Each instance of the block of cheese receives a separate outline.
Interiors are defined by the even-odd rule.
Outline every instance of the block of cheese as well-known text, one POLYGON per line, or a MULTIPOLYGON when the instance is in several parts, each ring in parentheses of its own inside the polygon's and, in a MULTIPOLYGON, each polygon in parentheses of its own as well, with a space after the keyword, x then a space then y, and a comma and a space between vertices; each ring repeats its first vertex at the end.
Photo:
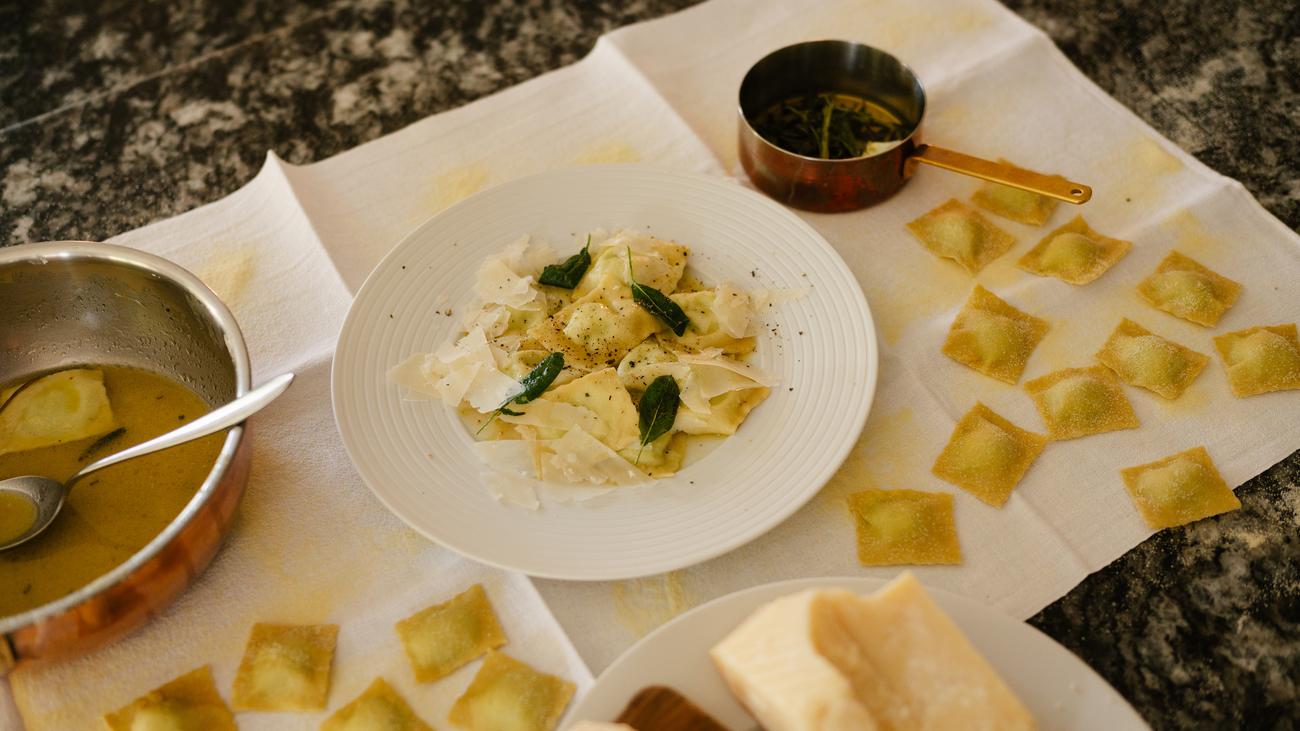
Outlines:
POLYGON ((712 658, 736 696, 768 731, 834 731, 853 729, 889 731, 1030 730, 1037 727, 1026 708, 910 573, 905 573, 872 596, 862 597, 840 589, 809 590, 775 600, 757 611, 711 651, 712 658))

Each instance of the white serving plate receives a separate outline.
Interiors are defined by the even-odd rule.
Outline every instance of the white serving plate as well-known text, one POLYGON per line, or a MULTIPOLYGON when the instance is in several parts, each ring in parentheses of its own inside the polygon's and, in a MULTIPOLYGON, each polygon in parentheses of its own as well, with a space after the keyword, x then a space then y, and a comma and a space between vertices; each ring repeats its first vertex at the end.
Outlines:
MULTIPOLYGON (((860 593, 871 593, 888 583, 884 579, 860 577, 802 579, 772 583, 727 595, 687 612, 642 639, 605 670, 588 693, 572 707, 561 729, 579 720, 610 720, 616 718, 639 690, 652 685, 672 686, 733 731, 749 731, 756 723, 734 699, 708 657, 708 650, 763 604, 784 595, 815 587, 841 588, 860 593)), ((967 598, 927 587, 929 593, 1001 675, 1034 716, 1040 729, 1056 731, 1090 730, 1125 731, 1149 728, 1116 691, 1076 656, 1033 627, 967 598)))
POLYGON ((332 373, 333 411, 347 451, 364 481, 390 510, 426 537, 482 562, 543 577, 583 580, 626 579, 685 567, 732 550, 773 528, 816 494, 844 460, 865 424, 877 379, 877 343, 872 318, 858 283, 832 247, 806 223, 767 198, 719 178, 643 166, 609 165, 559 170, 513 181, 474 196, 435 216, 408 236, 372 272, 356 296, 339 337, 332 373), (708 283, 730 280, 745 288, 811 288, 806 296, 773 307, 753 361, 781 382, 737 432, 672 477, 643 487, 624 488, 578 505, 549 504, 538 512, 499 504, 480 483, 471 435, 441 402, 409 401, 384 376, 388 368, 415 352, 433 351, 457 331, 480 263, 524 233, 548 242, 567 255, 579 236, 595 229, 640 228, 691 247, 690 266, 708 283))

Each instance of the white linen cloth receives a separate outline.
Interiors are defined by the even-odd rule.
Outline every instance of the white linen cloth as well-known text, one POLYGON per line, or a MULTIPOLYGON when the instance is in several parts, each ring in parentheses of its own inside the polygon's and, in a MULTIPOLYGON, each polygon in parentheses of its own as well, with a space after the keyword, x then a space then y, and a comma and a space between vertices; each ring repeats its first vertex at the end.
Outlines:
MULTIPOLYGON (((1083 77, 1042 34, 991 0, 763 2, 716 0, 669 17, 610 33, 584 61, 312 165, 293 167, 272 157, 254 182, 224 200, 114 239, 161 253, 198 272, 231 303, 249 338, 258 379, 295 368, 303 377, 283 401, 254 421, 254 473, 240 522, 211 570, 164 616, 123 642, 88 658, 13 675, 14 690, 30 729, 90 727, 96 716, 195 666, 211 661, 224 695, 253 621, 333 621, 342 624, 330 711, 348 701, 377 673, 393 681, 433 725, 446 727, 445 706, 467 683, 472 667, 434 686, 416 686, 391 629, 392 621, 481 579, 486 583, 512 641, 506 650, 584 685, 597 672, 644 632, 693 604, 744 587, 779 579, 825 575, 893 575, 897 571, 859 567, 844 495, 870 486, 953 492, 965 561, 961 566, 920 568, 919 578, 1026 618, 1150 535, 1123 489, 1117 470, 1204 443, 1230 485, 1239 485, 1300 446, 1300 392, 1232 398, 1217 356, 1185 396, 1172 403, 1126 388, 1143 428, 1050 445, 1003 508, 994 509, 929 474, 956 421, 979 399, 1024 428, 1044 429, 1024 391, 968 371, 939 354, 942 337, 973 283, 967 274, 923 250, 903 225, 951 197, 967 200, 978 183, 956 175, 925 169, 896 197, 867 211, 834 215, 801 214, 835 246, 863 285, 880 333, 882 356, 876 403, 859 445, 823 494, 771 533, 721 558, 669 575, 629 582, 534 582, 546 605, 523 577, 478 566, 418 539, 382 509, 349 467, 331 423, 327 361, 349 300, 376 262, 416 224, 464 196, 500 181, 556 167, 594 162, 639 162, 739 176, 735 152, 735 92, 743 72, 766 52, 795 41, 830 37, 860 40, 898 54, 918 72, 930 93, 926 140, 986 157, 1000 157, 1092 184, 1097 194, 1082 210, 1063 205, 1042 229, 993 219, 1019 242, 975 279, 1013 303, 1051 322, 1053 328, 1030 362, 1025 380, 1061 367, 1086 365, 1122 315, 1208 355, 1212 335, 1248 326, 1300 321, 1300 299, 1290 295, 1300 269, 1300 241, 1243 190, 1171 145, 1083 77), (1141 303, 1133 288, 1173 246, 1246 286, 1239 302, 1212 331, 1178 321, 1141 303), (1102 279, 1081 289, 1018 271, 1013 262, 1052 228, 1080 212, 1101 233, 1134 241, 1133 251, 1102 279)), ((320 716, 246 713, 238 716, 242 728, 312 726, 320 716)))

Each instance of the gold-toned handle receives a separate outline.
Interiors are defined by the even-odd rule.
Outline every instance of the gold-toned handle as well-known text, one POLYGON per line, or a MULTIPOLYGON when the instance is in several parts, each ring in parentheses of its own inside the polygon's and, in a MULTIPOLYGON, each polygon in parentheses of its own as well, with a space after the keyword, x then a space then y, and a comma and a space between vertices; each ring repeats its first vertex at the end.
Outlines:
POLYGON ((1068 180, 1058 175, 1047 175, 929 145, 919 145, 909 159, 951 171, 1028 191, 1078 205, 1087 202, 1093 196, 1090 186, 1068 180))

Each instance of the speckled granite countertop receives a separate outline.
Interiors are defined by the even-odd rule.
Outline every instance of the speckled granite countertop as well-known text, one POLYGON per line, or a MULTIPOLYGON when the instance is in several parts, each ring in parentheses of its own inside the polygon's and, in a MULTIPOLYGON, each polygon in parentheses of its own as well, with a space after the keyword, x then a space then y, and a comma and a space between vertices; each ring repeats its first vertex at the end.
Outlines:
MULTIPOLYGON (((65 238, 101 239, 225 196, 252 178, 269 148, 294 164, 317 160, 582 57, 602 32, 691 4, 689 0, 545 0, 438 3, 431 0, 222 0, 151 3, 50 0, 0 6, 0 244, 65 238)), ((1300 456, 1299 452, 1239 489, 1243 510, 1154 536, 1030 620, 1080 655, 1127 697, 1155 728, 1296 728, 1300 718, 1300 456)), ((1240 180, 1288 227, 1300 226, 1300 12, 1288 0, 1242 3, 1010 0, 1011 8, 1048 32, 1083 71, 1160 131, 1219 171, 1240 180)))

